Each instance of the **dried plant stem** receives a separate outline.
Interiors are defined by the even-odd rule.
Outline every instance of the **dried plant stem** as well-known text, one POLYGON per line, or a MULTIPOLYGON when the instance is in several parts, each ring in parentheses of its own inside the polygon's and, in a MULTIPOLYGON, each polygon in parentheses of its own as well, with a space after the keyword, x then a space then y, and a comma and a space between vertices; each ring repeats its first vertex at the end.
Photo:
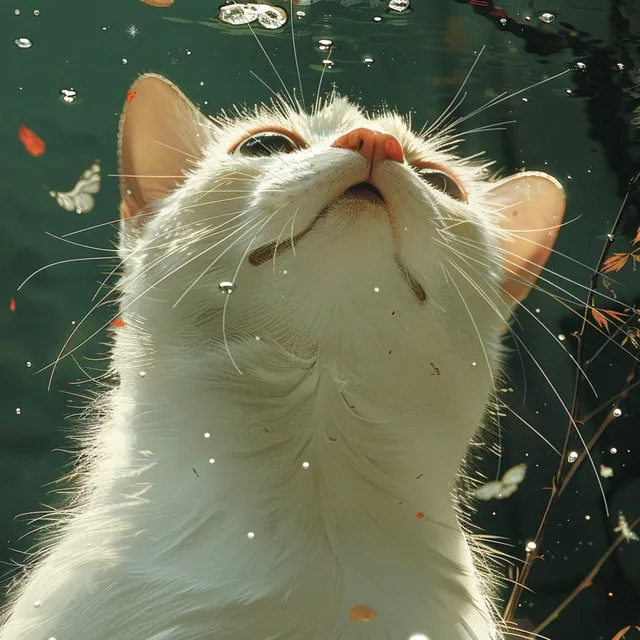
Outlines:
MULTIPOLYGON (((527 554, 504 610, 503 619, 512 623, 535 559, 540 557, 539 552, 549 519, 549 514, 559 497, 579 466, 577 459, 571 468, 568 462, 568 453, 573 429, 579 422, 579 413, 581 394, 584 382, 585 359, 584 354, 584 331, 590 323, 588 317, 590 312, 594 307, 594 298, 600 279, 603 265, 608 256, 631 195, 640 177, 640 172, 632 180, 603 246, 597 265, 591 276, 580 328, 573 334, 577 341, 576 372, 570 416, 558 469, 552 481, 551 492, 536 534, 532 541, 535 546, 527 554)), ((593 447, 610 422, 613 416, 609 414, 594 435, 588 445, 588 449, 593 447)), ((586 456, 586 450, 581 453, 580 464, 586 456)), ((630 375, 635 378, 635 367, 630 375)))
MULTIPOLYGON (((560 614, 576 597, 579 593, 593 584, 593 580, 606 561, 626 537, 621 532, 581 582, 575 588, 562 602, 559 606, 554 609, 533 631, 534 634, 540 633, 544 629, 553 621, 558 618, 560 614)), ((640 522, 640 515, 629 525, 632 531, 640 522)))

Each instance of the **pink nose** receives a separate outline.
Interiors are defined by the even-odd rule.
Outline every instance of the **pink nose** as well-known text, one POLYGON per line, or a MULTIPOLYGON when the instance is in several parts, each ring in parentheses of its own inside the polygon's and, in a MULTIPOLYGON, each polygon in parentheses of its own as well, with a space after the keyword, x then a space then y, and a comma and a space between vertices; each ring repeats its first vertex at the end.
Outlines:
POLYGON ((392 135, 375 131, 371 129, 362 127, 353 130, 337 138, 332 145, 333 147, 353 150, 359 153, 370 162, 372 167, 376 164, 384 160, 393 160, 399 162, 404 162, 404 155, 400 142, 392 135))

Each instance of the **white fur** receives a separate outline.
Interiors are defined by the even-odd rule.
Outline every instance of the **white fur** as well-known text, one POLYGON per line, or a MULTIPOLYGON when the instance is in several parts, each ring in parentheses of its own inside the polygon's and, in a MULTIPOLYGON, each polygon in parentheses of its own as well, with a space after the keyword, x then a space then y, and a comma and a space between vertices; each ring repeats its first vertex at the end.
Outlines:
POLYGON ((337 99, 314 115, 267 110, 203 126, 204 155, 181 188, 158 205, 158 211, 141 230, 123 221, 121 250, 124 261, 120 303, 126 326, 114 332, 113 366, 121 381, 95 405, 104 415, 89 430, 81 471, 84 486, 42 559, 19 588, 0 636, 1 640, 407 640, 411 634, 423 634, 430 640, 499 640, 487 578, 476 575, 469 540, 458 521, 452 493, 459 465, 481 420, 499 366, 500 334, 508 315, 499 295, 500 275, 484 253, 498 254, 496 215, 485 201, 481 170, 438 148, 445 142, 419 140, 396 115, 370 119, 345 100, 337 99), (393 212, 392 225, 380 204, 339 194, 367 177, 368 165, 358 153, 330 147, 336 136, 358 126, 374 127, 397 136, 409 161, 421 158, 447 165, 469 192, 469 204, 457 202, 425 184, 408 164, 386 161, 376 166, 376 178, 393 212), (309 141, 309 148, 284 156, 250 159, 226 154, 230 145, 255 125, 285 125, 309 141), (246 262, 251 250, 280 238, 282 242, 309 226, 325 207, 326 213, 306 236, 272 260, 255 267, 246 262), (396 251, 429 295, 426 304, 419 304, 395 262, 396 251), (446 261, 456 257, 440 239, 478 260, 458 263, 491 303, 446 261), (350 621, 349 610, 363 603, 377 612, 372 622, 350 621), (229 296, 218 289, 218 282, 234 280, 236 288, 229 296), (457 239, 482 245, 476 253, 457 239), (198 279, 178 305, 173 304, 198 279))

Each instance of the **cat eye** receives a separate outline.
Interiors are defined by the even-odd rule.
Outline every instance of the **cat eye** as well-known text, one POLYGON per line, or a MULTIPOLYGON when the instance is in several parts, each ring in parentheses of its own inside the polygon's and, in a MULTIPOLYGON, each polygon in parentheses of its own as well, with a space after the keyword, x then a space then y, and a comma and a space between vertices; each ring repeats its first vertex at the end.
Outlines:
POLYGON ((421 178, 435 188, 452 198, 460 201, 467 202, 466 194, 463 189, 452 177, 445 173, 436 169, 430 168, 423 168, 418 171, 421 178))
POLYGON ((230 153, 251 157, 260 157, 271 156, 277 154, 290 153, 297 150, 303 146, 297 142, 290 136, 278 131, 261 131, 246 138, 231 150, 230 153))

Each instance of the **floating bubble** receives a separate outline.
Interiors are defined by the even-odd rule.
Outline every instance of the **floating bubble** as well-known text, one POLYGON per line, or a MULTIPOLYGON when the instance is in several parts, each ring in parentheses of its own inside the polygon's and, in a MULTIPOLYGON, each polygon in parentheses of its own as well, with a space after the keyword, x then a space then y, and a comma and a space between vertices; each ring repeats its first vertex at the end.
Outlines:
POLYGON ((21 14, 21 10, 17 8, 15 9, 14 9, 13 13, 15 14, 13 15, 19 16, 21 14))
POLYGON ((410 0, 389 0, 388 5, 388 9, 392 11, 399 12, 405 11, 409 8, 410 4, 410 0))
POLYGON ((265 6, 258 14, 258 21, 264 28, 273 30, 282 27, 286 22, 287 18, 287 14, 281 7, 271 6, 265 6))
POLYGON ((61 99, 66 103, 71 103, 75 102, 78 94, 72 87, 68 89, 61 89, 60 92, 61 99))
POLYGON ((547 24, 553 22, 555 19, 555 15, 549 12, 544 12, 540 14, 539 13, 538 18, 539 20, 547 24))
POLYGON ((33 11, 33 15, 36 16, 36 17, 40 15, 40 10, 38 9, 34 9, 33 11))
POLYGON ((259 11, 257 5, 248 3, 244 4, 238 4, 225 5, 220 8, 219 15, 219 20, 227 24, 236 25, 242 25, 250 23, 257 19, 259 11))
POLYGON ((23 49, 27 49, 32 47, 33 46, 33 42, 28 38, 24 37, 19 37, 14 40, 15 45, 19 48, 23 49))

